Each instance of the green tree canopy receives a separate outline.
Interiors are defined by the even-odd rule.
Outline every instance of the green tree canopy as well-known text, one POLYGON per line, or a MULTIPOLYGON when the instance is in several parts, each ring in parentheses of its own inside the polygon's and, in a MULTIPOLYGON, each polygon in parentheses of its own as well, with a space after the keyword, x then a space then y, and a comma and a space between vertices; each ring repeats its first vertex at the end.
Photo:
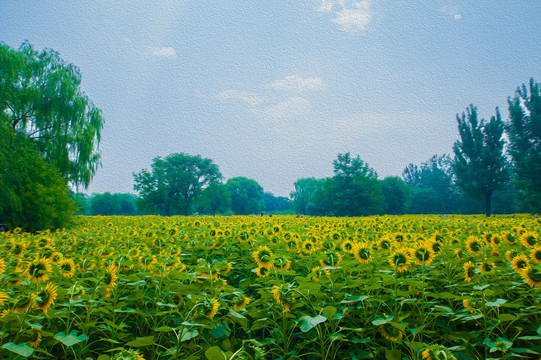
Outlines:
POLYGON ((259 183, 255 180, 244 177, 235 177, 228 180, 226 183, 227 188, 231 196, 231 207, 234 213, 238 215, 244 215, 253 214, 261 212, 264 207, 263 193, 263 189, 259 183))
POLYGON ((297 214, 316 215, 322 214, 323 210, 315 202, 317 192, 322 188, 325 183, 326 179, 317 179, 313 178, 306 178, 298 179, 294 184, 295 190, 290 194, 297 214))
POLYGON ((406 204, 408 200, 409 196, 409 187, 401 178, 397 177, 387 177, 381 181, 382 192, 384 196, 384 200, 383 213, 386 214, 396 215, 399 214, 404 214, 406 209, 406 204))
POLYGON ((205 189, 203 189, 196 203, 197 211, 201 213, 206 214, 216 215, 217 213, 226 211, 231 205, 231 197, 226 185, 218 182, 210 183, 205 189))
MULTIPOLYGON (((5 122, 0 122, 0 223, 6 223, 13 227, 20 227, 29 231, 66 227, 71 225, 75 211, 75 203, 71 200, 68 187, 65 180, 61 177, 57 169, 42 158, 38 152, 36 144, 29 141, 24 133, 15 134, 12 128, 5 122)), ((0 118, 4 115, 0 114, 0 118)))
POLYGON ((166 216, 171 215, 173 211, 178 211, 184 215, 188 215, 192 204, 197 198, 202 190, 212 183, 220 180, 222 176, 216 164, 212 160, 203 158, 199 155, 193 156, 182 153, 170 154, 164 159, 156 157, 151 165, 151 171, 144 169, 140 173, 133 174, 135 182, 134 188, 139 194, 139 202, 141 209, 149 211, 155 211, 166 216))
POLYGON ((4 115, 4 119, 16 133, 23 133, 35 142, 39 153, 58 168, 62 176, 76 186, 81 185, 86 188, 89 184, 99 164, 100 156, 98 149, 103 121, 101 111, 96 108, 80 88, 81 78, 78 68, 63 61, 57 52, 47 48, 40 53, 25 41, 17 51, 4 44, 0 44, 0 113, 4 115))
POLYGON ((504 126, 498 108, 495 115, 488 122, 483 119, 479 120, 476 107, 471 104, 466 113, 457 116, 457 120, 460 139, 455 142, 453 148, 455 156, 452 165, 456 175, 456 182, 466 194, 476 200, 485 199, 485 212, 487 217, 491 215, 491 198, 494 191, 503 188, 509 177, 506 160, 503 151, 504 144, 503 137, 504 126))
POLYGON ((317 193, 316 202, 324 208, 327 214, 331 214, 337 216, 363 216, 377 214, 382 211, 384 200, 381 185, 377 179, 377 175, 375 171, 362 161, 358 155, 356 158, 351 158, 350 153, 339 154, 337 158, 333 163, 335 176, 331 178, 327 179, 322 189, 317 193))
POLYGON ((541 99, 541 92, 539 84, 531 79, 528 87, 524 84, 516 90, 515 98, 508 98, 509 112, 510 118, 505 130, 509 140, 509 147, 508 151, 512 158, 512 164, 515 175, 515 181, 518 188, 522 190, 523 194, 522 200, 529 207, 531 211, 541 211, 541 99))

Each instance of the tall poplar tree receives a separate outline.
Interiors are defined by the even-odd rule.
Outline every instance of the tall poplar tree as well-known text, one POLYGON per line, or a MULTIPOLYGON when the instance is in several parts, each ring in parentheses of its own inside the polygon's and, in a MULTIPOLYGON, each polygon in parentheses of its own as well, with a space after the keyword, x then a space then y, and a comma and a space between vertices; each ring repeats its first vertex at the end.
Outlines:
POLYGON ((537 83, 531 78, 528 89, 524 83, 517 91, 514 98, 508 98, 510 120, 505 128, 509 139, 509 153, 512 158, 512 163, 517 187, 523 191, 523 202, 533 211, 541 211, 541 94, 539 83, 537 83))
POLYGON ((488 122, 483 119, 479 120, 476 107, 472 105, 467 109, 467 114, 457 115, 457 120, 460 139, 454 143, 453 149, 455 156, 452 164, 457 178, 457 183, 467 195, 477 200, 484 199, 486 217, 491 216, 491 198, 494 191, 502 188, 509 177, 506 160, 503 152, 504 142, 503 138, 504 126, 499 110, 496 108, 496 114, 488 122))

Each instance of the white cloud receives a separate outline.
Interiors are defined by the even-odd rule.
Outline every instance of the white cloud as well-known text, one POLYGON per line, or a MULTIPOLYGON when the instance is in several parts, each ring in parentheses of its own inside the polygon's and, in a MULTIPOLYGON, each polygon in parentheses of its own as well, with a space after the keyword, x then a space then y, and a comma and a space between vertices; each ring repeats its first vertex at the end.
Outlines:
POLYGON ((254 114, 258 114, 274 118, 278 118, 285 117, 292 115, 296 115, 308 113, 311 111, 311 106, 310 102, 306 99, 302 97, 290 97, 285 100, 280 102, 261 111, 254 111, 254 114))
POLYGON ((310 90, 323 90, 326 88, 326 84, 324 83, 322 78, 316 77, 303 78, 297 75, 290 75, 283 79, 278 80, 273 83, 270 87, 275 90, 297 91, 310 90))
POLYGON ((233 90, 225 90, 216 95, 216 97, 221 100, 239 100, 253 106, 260 104, 263 100, 263 97, 254 93, 250 92, 241 91, 233 90))
POLYGON ((370 6, 371 0, 356 1, 344 0, 322 0, 322 4, 317 10, 318 12, 331 13, 336 4, 336 9, 334 12, 335 17, 331 21, 339 26, 342 31, 353 33, 364 31, 371 21, 371 15, 370 6))
POLYGON ((440 12, 446 15, 450 16, 456 21, 460 21, 462 18, 462 16, 459 10, 456 6, 450 5, 445 5, 440 8, 440 12))
POLYGON ((151 50, 152 54, 156 56, 164 57, 169 58, 176 58, 176 53, 173 47, 168 46, 164 46, 162 47, 152 47, 151 50))

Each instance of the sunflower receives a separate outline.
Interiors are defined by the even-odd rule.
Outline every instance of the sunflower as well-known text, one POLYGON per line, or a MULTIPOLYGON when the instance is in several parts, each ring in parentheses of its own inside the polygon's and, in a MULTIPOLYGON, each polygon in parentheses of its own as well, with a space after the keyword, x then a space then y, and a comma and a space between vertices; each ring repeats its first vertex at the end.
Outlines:
POLYGON ((497 234, 494 234, 492 237, 490 246, 491 245, 494 251, 496 251, 500 246, 502 242, 501 236, 497 234))
POLYGON ((539 237, 537 233, 533 232, 526 232, 520 236, 520 240, 521 244, 527 248, 531 249, 535 247, 535 246, 539 244, 539 237))
POLYGON ((473 307, 470 301, 470 299, 466 298, 462 300, 463 306, 465 309, 472 313, 476 313, 479 311, 473 307))
POLYGON ((137 350, 133 349, 124 349, 122 350, 111 357, 111 360, 145 360, 143 356, 137 350))
POLYGON ((240 294, 236 296, 235 297, 231 303, 233 306, 233 310, 238 311, 236 312, 240 311, 246 307, 251 301, 251 299, 250 298, 243 295, 244 294, 240 294))
POLYGON ((514 259, 513 258, 521 254, 521 253, 515 250, 507 250, 505 254, 507 260, 510 262, 514 259))
POLYGON ((279 270, 286 271, 290 269, 291 265, 291 261, 285 258, 286 257, 278 256, 280 257, 276 257, 273 261, 273 267, 275 270, 279 270))
POLYGON ((0 259, 0 278, 4 272, 6 267, 5 265, 5 261, 1 258, 0 259))
POLYGON ((290 286, 284 284, 279 285, 281 286, 273 285, 271 292, 277 304, 283 306, 285 312, 290 312, 291 306, 295 300, 293 293, 290 290, 290 286))
POLYGON ((391 243, 389 239, 385 236, 381 238, 378 243, 378 248, 383 249, 381 250, 386 250, 390 248, 391 247, 391 243))
POLYGON ((320 259, 320 265, 323 267, 331 267, 338 266, 338 265, 342 259, 342 256, 332 251, 328 251, 327 253, 326 251, 325 257, 324 259, 320 259))
POLYGON ((431 360, 437 360, 441 359, 456 360, 456 356, 452 355, 451 351, 444 347, 439 345, 431 345, 426 349, 421 352, 422 359, 431 360))
POLYGON ((63 259, 63 255, 59 252, 58 251, 54 251, 49 258, 53 263, 57 263, 63 259))
POLYGON ((463 267, 464 271, 465 279, 466 282, 471 282, 472 279, 475 274, 475 270, 474 268, 475 266, 473 262, 471 261, 469 261, 465 263, 463 267))
POLYGON ((259 246, 257 250, 252 253, 252 255, 257 263, 258 267, 263 268, 261 267, 270 268, 272 265, 271 259, 273 255, 273 254, 271 250, 266 246, 259 246))
POLYGON ((217 313, 220 305, 216 298, 208 299, 209 298, 205 299, 201 305, 202 309, 202 313, 206 316, 210 318, 213 318, 217 313))
POLYGON ((232 263, 228 262, 218 262, 220 263, 216 263, 216 273, 222 275, 224 275, 230 272, 232 268, 232 263))
POLYGON ((38 330, 34 329, 33 330, 30 339, 29 338, 28 343, 31 347, 36 348, 38 348, 40 343, 41 343, 42 336, 40 332, 38 330))
POLYGON ((372 259, 371 251, 371 247, 366 243, 358 242, 354 247, 352 251, 353 254, 358 262, 362 264, 368 264, 372 259))
POLYGON ((16 313, 19 312, 26 312, 30 307, 33 303, 36 298, 36 294, 31 294, 30 296, 26 295, 19 296, 15 301, 14 305, 13 306, 12 311, 16 313))
POLYGON ((267 267, 258 267, 255 272, 258 277, 265 277, 269 275, 270 273, 270 269, 267 267))
POLYGON ((461 248, 456 248, 454 251, 454 253, 457 257, 459 260, 463 260, 464 258, 464 250, 461 248))
POLYGON ((46 284, 46 286, 39 291, 36 299, 33 306, 41 310, 46 314, 49 307, 53 304, 57 296, 57 290, 58 286, 50 282, 46 284))
POLYGON ((482 240, 477 237, 477 236, 472 235, 467 238, 466 243, 466 249, 470 254, 475 255, 479 254, 483 247, 482 240))
POLYGON ((106 268, 106 273, 104 274, 103 281, 104 282, 106 286, 111 287, 115 286, 117 284, 116 280, 118 279, 117 273, 118 275, 118 266, 117 266, 113 263, 106 268))
POLYGON ((341 246, 342 250, 346 253, 353 253, 353 251, 355 244, 354 242, 350 240, 345 240, 347 241, 342 242, 341 246))
POLYGON ((393 251, 389 257, 388 262, 390 266, 395 268, 399 272, 404 272, 409 268, 410 264, 410 255, 407 249, 403 248, 398 248, 393 251))
POLYGON ((7 293, 3 292, 0 291, 0 306, 4 304, 4 303, 9 297, 7 293))
POLYGON ((391 341, 396 342, 400 341, 403 337, 404 334, 398 329, 394 328, 391 324, 386 323, 384 324, 379 326, 378 329, 379 333, 386 339, 391 341))
POLYGON ((520 271, 520 276, 525 280, 527 284, 534 288, 541 287, 541 270, 540 272, 539 268, 536 268, 529 266, 526 268, 521 272, 520 271))
POLYGON ((428 242, 419 243, 419 244, 413 248, 413 256, 415 260, 415 264, 427 266, 431 264, 434 260, 434 253, 433 248, 431 245, 432 242, 426 243, 428 242))
POLYGON ((58 267, 60 275, 65 278, 70 278, 74 276, 76 270, 76 266, 73 260, 71 259, 63 259, 58 262, 58 267))
POLYGON ((511 260, 511 265, 514 271, 520 274, 530 265, 528 257, 524 254, 520 254, 516 256, 511 260))
POLYGON ((24 273, 30 281, 37 284, 38 283, 46 281, 49 279, 49 274, 51 270, 50 260, 46 258, 40 257, 29 262, 25 268, 24 273))
MULTIPOLYGON (((537 245, 532 249, 530 254, 530 258, 534 263, 541 264, 541 245, 537 245)), ((0 273, 1 275, 1 270, 0 273)))

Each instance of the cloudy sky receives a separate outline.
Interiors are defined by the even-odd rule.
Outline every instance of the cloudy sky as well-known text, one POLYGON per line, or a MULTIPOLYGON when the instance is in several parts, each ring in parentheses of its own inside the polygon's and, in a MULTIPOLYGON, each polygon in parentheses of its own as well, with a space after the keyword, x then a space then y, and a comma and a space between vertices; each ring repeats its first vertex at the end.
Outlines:
POLYGON ((63 59, 81 68, 83 92, 102 110, 105 121, 101 146, 102 165, 87 192, 133 192, 133 173, 149 167, 154 157, 180 152, 212 159, 219 167, 225 179, 242 175, 257 180, 265 190, 281 196, 289 195, 297 178, 332 176, 332 162, 340 152, 358 155, 377 171, 379 177, 399 176, 409 163, 421 164, 435 154, 450 153, 457 137, 456 116, 473 102, 482 117, 490 118, 498 105, 507 119, 507 99, 521 83, 541 79, 541 1, 462 0, 405 1, 387 0, 302 0, 272 1, 250 0, 115 0, 63 1, 7 0, 0 2, 0 41, 17 49, 26 38, 36 49, 51 48, 59 52, 63 59))

